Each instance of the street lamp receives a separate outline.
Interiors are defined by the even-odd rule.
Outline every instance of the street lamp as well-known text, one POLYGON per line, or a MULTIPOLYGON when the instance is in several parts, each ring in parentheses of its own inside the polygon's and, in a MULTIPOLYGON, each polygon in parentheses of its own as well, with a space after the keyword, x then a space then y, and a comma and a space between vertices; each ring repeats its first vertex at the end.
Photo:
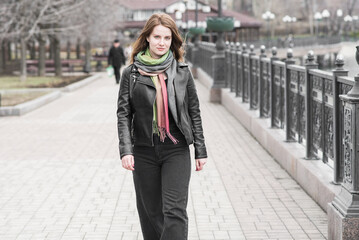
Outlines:
POLYGON ((357 23, 359 19, 359 16, 355 15, 352 17, 354 22, 353 29, 354 27, 353 31, 356 32, 357 30, 357 23))
POLYGON ((319 23, 319 20, 320 22, 322 18, 322 14, 320 12, 316 12, 314 16, 314 18, 316 22, 316 36, 318 37, 319 30, 318 29, 319 25, 318 27, 319 23))
POLYGON ((184 24, 187 31, 188 31, 188 7, 187 9, 188 0, 183 0, 183 2, 185 6, 185 24, 184 24))
POLYGON ((353 20, 353 19, 350 15, 346 15, 344 18, 345 26, 345 34, 347 38, 348 36, 348 29, 353 20))
POLYGON ((180 11, 176 11, 175 13, 176 25, 180 28, 182 28, 182 12, 180 11))
MULTIPOLYGON (((288 15, 286 15, 286 16, 282 18, 282 21, 286 24, 287 34, 289 34, 289 31, 288 24, 293 23, 297 21, 297 18, 295 17, 291 17, 288 15)), ((292 28, 291 31, 292 33, 292 28)))
POLYGON ((338 21, 338 28, 337 26, 338 30, 338 34, 341 35, 341 19, 343 15, 343 11, 340 9, 339 8, 336 12, 336 14, 338 21))
POLYGON ((325 18, 326 24, 327 35, 329 35, 329 22, 330 12, 326 9, 325 8, 322 12, 322 16, 324 20, 325 18))
POLYGON ((269 11, 266 11, 266 12, 262 14, 262 19, 264 19, 267 23, 267 37, 269 41, 270 36, 269 38, 270 34, 270 29, 269 22, 275 19, 275 14, 269 11))

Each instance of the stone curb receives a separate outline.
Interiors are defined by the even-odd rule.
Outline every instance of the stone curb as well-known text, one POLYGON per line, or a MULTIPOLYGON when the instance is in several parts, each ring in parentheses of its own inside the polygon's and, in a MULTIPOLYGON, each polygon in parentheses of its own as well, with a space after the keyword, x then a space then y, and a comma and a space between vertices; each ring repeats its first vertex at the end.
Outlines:
MULTIPOLYGON (((96 80, 100 77, 100 74, 96 74, 78 82, 76 82, 65 87, 59 88, 34 89, 30 89, 30 91, 36 91, 40 90, 51 91, 51 92, 45 95, 29 101, 13 106, 0 107, 0 116, 20 116, 40 107, 57 99, 61 97, 63 93, 61 92, 71 92, 76 90, 96 80)), ((17 90, 10 90, 13 91, 26 91, 22 89, 17 90)))
POLYGON ((0 107, 0 116, 20 116, 24 114, 29 112, 57 99, 62 95, 61 91, 54 91, 45 95, 29 101, 13 106, 0 107))
POLYGON ((77 82, 71 84, 62 88, 61 87, 61 91, 66 92, 71 92, 80 88, 96 80, 100 77, 100 74, 94 74, 94 75, 77 82))
MULTIPOLYGON (((269 119, 259 118, 258 112, 249 110, 249 103, 242 103, 240 98, 235 97, 235 94, 230 92, 229 89, 221 89, 221 103, 252 135, 269 153, 313 199, 326 213, 328 205, 340 191, 340 185, 335 185, 332 183, 333 177, 333 170, 327 165, 318 160, 305 160, 305 150, 304 146, 297 143, 291 143, 285 142, 285 132, 281 129, 271 129, 269 119)), ((211 77, 205 73, 202 69, 198 68, 198 80, 206 86, 210 90, 211 77)))

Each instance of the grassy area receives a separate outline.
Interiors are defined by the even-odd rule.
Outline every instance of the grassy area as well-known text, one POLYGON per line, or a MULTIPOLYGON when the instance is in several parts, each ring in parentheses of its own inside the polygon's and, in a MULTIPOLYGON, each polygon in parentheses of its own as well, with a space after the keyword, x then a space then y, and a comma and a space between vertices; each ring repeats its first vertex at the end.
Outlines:
POLYGON ((24 93, 5 93, 1 94, 1 106, 14 106, 18 104, 23 103, 27 101, 31 100, 44 95, 48 93, 49 92, 28 92, 24 93))
POLYGON ((0 77, 0 89, 22 88, 51 88, 62 87, 72 83, 76 82, 85 78, 89 76, 86 75, 81 75, 83 76, 77 76, 55 77, 35 77, 31 76, 27 77, 27 81, 21 82, 19 77, 17 76, 4 76, 0 77))

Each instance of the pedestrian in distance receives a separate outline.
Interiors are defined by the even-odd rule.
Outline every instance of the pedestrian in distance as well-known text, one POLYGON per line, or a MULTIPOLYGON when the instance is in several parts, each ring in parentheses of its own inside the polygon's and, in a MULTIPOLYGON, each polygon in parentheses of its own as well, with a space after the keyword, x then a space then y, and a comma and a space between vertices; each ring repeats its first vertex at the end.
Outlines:
POLYGON ((123 71, 120 87, 117 112, 120 156, 124 168, 132 171, 136 195, 137 208, 144 240, 188 240, 188 220, 187 211, 188 191, 191 172, 191 160, 189 145, 194 144, 196 172, 202 170, 207 161, 207 155, 200 112, 200 107, 193 76, 188 66, 183 60, 183 41, 174 21, 169 15, 162 13, 156 13, 149 18, 134 44, 130 59, 131 64, 123 71))
POLYGON ((117 39, 115 39, 109 51, 108 60, 108 64, 109 66, 112 65, 114 72, 116 80, 116 83, 119 84, 120 79, 121 75, 120 74, 120 70, 122 65, 125 65, 126 60, 123 49, 120 45, 120 41, 117 39))

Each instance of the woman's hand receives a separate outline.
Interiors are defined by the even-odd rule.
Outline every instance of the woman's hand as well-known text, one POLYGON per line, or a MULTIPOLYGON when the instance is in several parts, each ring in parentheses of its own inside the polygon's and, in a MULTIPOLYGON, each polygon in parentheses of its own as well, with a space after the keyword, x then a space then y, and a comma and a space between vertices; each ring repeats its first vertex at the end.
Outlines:
POLYGON ((133 171, 134 169, 134 156, 132 155, 126 155, 124 156, 123 156, 121 160, 122 162, 122 167, 128 170, 129 170, 133 171))
POLYGON ((206 164, 207 160, 207 158, 203 158, 201 159, 196 159, 196 171, 200 171, 202 170, 204 165, 206 164))

